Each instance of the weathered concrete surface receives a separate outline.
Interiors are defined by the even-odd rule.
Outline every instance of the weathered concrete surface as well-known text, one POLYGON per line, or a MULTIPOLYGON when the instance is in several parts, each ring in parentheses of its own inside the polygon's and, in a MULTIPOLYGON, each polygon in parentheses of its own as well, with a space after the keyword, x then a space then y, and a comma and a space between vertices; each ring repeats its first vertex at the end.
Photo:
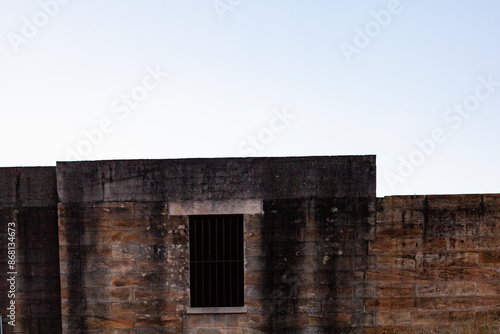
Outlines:
MULTIPOLYGON (((488 324, 494 332, 500 329, 500 195, 393 196, 375 199, 375 157, 348 157, 156 160, 59 163, 57 169, 59 200, 56 193, 55 168, 0 168, 0 250, 3 254, 0 270, 0 288, 6 291, 6 227, 9 222, 16 222, 19 282, 17 331, 29 333, 60 333, 62 324, 64 333, 393 333, 417 327, 428 333, 442 333, 446 328, 464 326, 469 330, 488 324), (243 214, 245 267, 245 314, 189 314, 189 214, 243 214)), ((5 308, 7 295, 0 295, 0 307, 5 308)))
MULTIPOLYGON (((249 295, 248 302, 254 304, 254 312, 266 316, 266 321, 258 328, 265 333, 353 333, 361 331, 362 326, 374 324, 373 313, 364 311, 363 307, 364 295, 359 292, 365 290, 365 272, 371 265, 368 249, 368 241, 363 237, 375 217, 375 198, 316 198, 311 199, 276 200, 264 202, 264 216, 259 243, 262 250, 264 269, 261 275, 263 294, 254 300, 249 295)), ((259 259, 247 255, 247 261, 255 268, 259 259)), ((258 276, 258 273, 248 269, 250 275, 258 276)))
POLYGON ((370 228, 375 222, 375 157, 350 157, 261 158, 251 159, 207 159, 87 162, 58 164, 59 213, 63 322, 64 333, 116 330, 134 332, 205 333, 233 332, 264 333, 305 332, 316 333, 352 332, 350 327, 363 323, 374 324, 361 312, 362 298, 353 295, 359 286, 364 286, 370 228), (249 311, 244 314, 186 314, 189 307, 189 215, 200 214, 243 214, 245 251, 245 303, 249 311))
POLYGON ((188 200, 196 201, 209 200, 258 199, 323 197, 375 197, 375 156, 333 156, 327 157, 246 158, 147 160, 75 162, 61 162, 57 164, 58 192, 62 203, 87 203, 109 201, 155 201, 188 200))
POLYGON ((368 254, 368 241, 363 237, 375 219, 375 198, 307 198, 263 201, 263 212, 244 214, 245 302, 249 312, 242 314, 186 314, 189 307, 189 218, 184 211, 181 215, 169 215, 168 202, 110 202, 79 204, 59 204, 63 329, 65 333, 119 330, 128 333, 215 333, 236 332, 261 333, 355 333, 364 324, 374 325, 373 316, 363 313, 363 296, 358 293, 365 288, 365 272, 370 265, 368 254))
POLYGON ((56 167, 23 167, 19 168, 0 168, 0 205, 14 205, 28 207, 41 207, 53 205, 57 205, 56 171, 56 167))
POLYGON ((57 201, 55 167, 50 168, 0 168, 0 251, 1 255, 0 272, 0 307, 4 320, 4 333, 61 333, 61 307, 58 234, 57 201), (6 309, 11 300, 15 300, 15 328, 7 324, 6 309), (9 247, 8 242, 15 242, 15 266, 14 270, 8 267, 7 258, 9 247), (9 285, 6 279, 12 276, 16 276, 16 289, 15 298, 8 298, 9 285), (9 241, 8 228, 15 225, 15 239, 9 241), (6 274, 14 271, 17 275, 6 274))

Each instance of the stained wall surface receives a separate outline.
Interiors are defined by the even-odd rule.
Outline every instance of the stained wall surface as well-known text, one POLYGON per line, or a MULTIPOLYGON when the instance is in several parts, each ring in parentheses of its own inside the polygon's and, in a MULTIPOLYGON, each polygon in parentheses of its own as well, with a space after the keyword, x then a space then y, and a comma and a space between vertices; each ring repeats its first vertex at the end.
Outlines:
POLYGON ((364 322, 363 299, 355 296, 355 290, 364 284, 367 267, 368 235, 375 224, 375 160, 373 156, 362 157, 263 158, 259 159, 203 159, 155 161, 58 163, 59 213, 63 332, 112 333, 279 333, 304 331, 330 333, 341 329, 349 331, 364 322), (245 312, 237 314, 189 314, 189 216, 195 214, 242 214, 244 218, 245 292, 245 312))
POLYGON ((0 311, 3 317, 3 325, 4 333, 61 333, 61 309, 57 205, 56 176, 56 169, 50 168, 0 168, 0 303, 0 311), (12 310, 11 301, 15 302, 15 310, 12 310), (14 264, 9 263, 9 254, 14 264), (11 321, 14 314, 15 322, 11 321), (10 282, 15 282, 12 288, 10 282), (16 326, 11 326, 9 322, 16 326))
POLYGON ((375 315, 375 326, 366 329, 366 333, 393 333, 411 328, 425 330, 425 333, 442 332, 445 327, 458 329, 462 326, 470 332, 480 332, 481 326, 488 325, 492 333, 500 331, 500 195, 443 195, 439 196, 396 196, 379 199, 377 218, 376 238, 370 242, 369 255, 375 257, 375 263, 367 272, 367 283, 365 295, 365 310, 375 315))
POLYGON ((375 156, 346 156, 341 157, 151 160, 58 163, 57 168, 0 168, 0 228, 1 246, 0 299, 5 333, 364 333, 398 333, 415 329, 430 333, 440 333, 452 327, 478 331, 486 324, 493 331, 500 329, 500 195, 452 195, 375 197, 375 156), (199 313, 190 307, 189 216, 242 214, 244 229, 244 308, 226 313, 199 313), (16 328, 7 325, 8 285, 8 223, 16 225, 16 328))

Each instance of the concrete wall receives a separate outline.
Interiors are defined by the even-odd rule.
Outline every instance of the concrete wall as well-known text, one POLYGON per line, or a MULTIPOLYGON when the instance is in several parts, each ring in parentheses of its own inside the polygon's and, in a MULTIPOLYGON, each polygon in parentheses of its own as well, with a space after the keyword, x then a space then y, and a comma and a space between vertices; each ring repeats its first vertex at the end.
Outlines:
POLYGON ((175 200, 187 200, 192 201, 207 200, 262 199, 322 197, 356 197, 375 196, 375 156, 340 156, 336 157, 249 158, 155 160, 75 162, 57 164, 57 173, 59 197, 63 203, 131 202, 157 202, 175 200))
POLYGON ((3 325, 4 333, 61 333, 61 309, 57 214, 57 200, 55 168, 0 168, 0 250, 1 254, 0 271, 0 312, 4 318, 3 325), (9 268, 8 259, 8 242, 15 242, 15 268, 9 268), (11 301, 15 301, 15 327, 9 325, 7 315, 11 313, 8 309, 11 301), (15 297, 9 299, 10 284, 6 279, 15 276, 16 287, 15 292, 15 297), (15 240, 9 240, 8 228, 15 226, 15 240), (6 274, 9 272, 17 272, 17 274, 6 274))
POLYGON ((112 333, 279 333, 305 330, 328 333, 364 323, 363 299, 354 294, 358 286, 365 286, 365 272, 368 267, 368 237, 375 223, 375 158, 370 157, 332 157, 253 159, 205 159, 125 162, 119 161, 58 164, 59 211, 63 333, 112 333), (189 250, 188 219, 190 214, 244 214, 245 286, 246 314, 189 314, 189 250))
POLYGON ((7 224, 15 221, 17 233, 17 256, 16 331, 29 333, 398 333, 413 330, 439 333, 450 327, 479 331, 485 323, 494 331, 500 328, 500 195, 408 196, 375 198, 375 157, 329 157, 115 161, 60 163, 54 168, 0 168, 0 228, 1 245, 0 302, 4 311, 7 304, 7 224), (189 216, 197 214, 242 214, 244 219, 245 311, 237 314, 190 314, 189 309, 189 216))

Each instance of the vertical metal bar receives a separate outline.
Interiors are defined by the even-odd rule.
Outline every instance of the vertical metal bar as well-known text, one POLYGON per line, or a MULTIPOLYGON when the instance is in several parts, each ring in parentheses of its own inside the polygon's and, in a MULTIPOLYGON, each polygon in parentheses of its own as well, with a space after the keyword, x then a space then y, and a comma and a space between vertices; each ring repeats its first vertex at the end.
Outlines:
MULTIPOLYGON (((233 273, 234 269, 231 261, 229 264, 229 277, 230 275, 229 282, 229 287, 228 291, 230 303, 230 307, 234 305, 233 290, 232 286, 234 281, 233 273)), ((230 242, 230 259, 233 260, 233 250, 234 240, 232 239, 234 234, 233 232, 234 224, 233 218, 232 216, 229 220, 230 242)))
POLYGON ((238 285, 237 306, 243 306, 242 303, 241 297, 243 293, 243 286, 242 282, 243 278, 243 270, 244 272, 243 265, 243 216, 238 217, 238 228, 237 226, 238 234, 237 232, 238 238, 238 260, 239 260, 238 264, 237 275, 238 285))
MULTIPOLYGON (((203 280, 204 273, 206 269, 206 265, 202 262, 201 263, 201 267, 202 269, 200 274, 201 288, 202 286, 201 291, 202 305, 205 306, 206 304, 206 290, 205 292, 206 285, 204 281, 203 280)), ((203 217, 199 218, 198 219, 200 220, 201 224, 201 232, 202 232, 200 236, 202 247, 202 257, 201 261, 203 261, 206 259, 205 244, 205 223, 203 217)))
POLYGON ((199 218, 196 218, 196 220, 200 223, 201 227, 201 233, 199 242, 201 243, 201 258, 199 259, 200 261, 204 260, 204 240, 203 236, 204 234, 204 229, 203 220, 199 218))
POLYGON ((235 300, 236 304, 235 306, 239 306, 240 302, 240 295, 241 291, 240 276, 241 264, 240 266, 241 248, 240 250, 241 244, 240 236, 241 234, 241 227, 240 229, 241 220, 239 216, 236 220, 237 241, 236 244, 237 248, 236 250, 237 254, 237 258, 238 262, 236 262, 237 266, 236 271, 236 296, 235 300))
MULTIPOLYGON (((223 217, 222 222, 222 260, 226 261, 227 260, 226 253, 226 236, 225 238, 226 232, 226 221, 223 217)), ((222 269, 222 284, 224 284, 224 288, 226 285, 226 271, 227 273, 226 267, 226 263, 224 262, 223 261, 221 265, 222 269)), ((222 303, 227 306, 226 295, 226 289, 224 289, 222 295, 222 303)))
POLYGON ((219 306, 219 286, 218 269, 219 271, 218 264, 218 230, 217 226, 219 222, 219 220, 216 216, 214 220, 215 228, 215 260, 214 264, 215 270, 215 285, 216 289, 215 294, 215 306, 219 306))
POLYGON ((215 261, 218 261, 218 230, 217 226, 219 222, 219 218, 218 220, 217 217, 214 219, 215 231, 215 261))
POLYGON ((213 259, 213 253, 212 255, 213 247, 213 242, 214 240, 212 239, 213 219, 210 218, 212 217, 207 217, 208 231, 209 231, 208 234, 208 257, 209 261, 212 261, 213 259))
POLYGON ((195 304, 195 296, 194 298, 195 290, 195 280, 194 278, 195 276, 193 264, 195 253, 194 248, 195 234, 196 236, 195 224, 194 226, 193 221, 190 216, 189 223, 189 232, 190 232, 189 236, 190 244, 190 286, 191 306, 195 304))
POLYGON ((190 257, 190 303, 192 307, 195 303, 195 302, 194 291, 195 293, 194 277, 193 258, 194 254, 193 250, 194 234, 195 236, 193 221, 191 217, 189 219, 189 227, 190 257))

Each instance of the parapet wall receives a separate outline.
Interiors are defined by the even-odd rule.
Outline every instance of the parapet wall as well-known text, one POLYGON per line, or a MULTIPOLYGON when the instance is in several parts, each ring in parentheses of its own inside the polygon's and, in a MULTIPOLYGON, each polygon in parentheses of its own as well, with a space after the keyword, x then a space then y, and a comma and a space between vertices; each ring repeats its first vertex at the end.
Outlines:
POLYGON ((375 198, 375 156, 332 157, 111 161, 58 163, 57 168, 0 168, 0 296, 4 333, 95 333, 114 334, 143 333, 409 333, 413 328, 428 333, 442 333, 446 328, 462 326, 477 332, 485 323, 494 331, 500 331, 500 195, 398 196, 375 198), (190 309, 189 216, 213 214, 243 215, 245 309, 240 313, 198 314, 190 309), (16 225, 16 327, 8 326, 7 307, 9 303, 8 226, 16 225))
POLYGON ((193 159, 106 161, 57 163, 57 173, 59 198, 62 203, 129 202, 152 202, 178 200, 198 201, 213 200, 298 198, 319 197, 374 197, 376 192, 375 185, 375 156, 327 156, 321 157, 248 158, 193 159))

